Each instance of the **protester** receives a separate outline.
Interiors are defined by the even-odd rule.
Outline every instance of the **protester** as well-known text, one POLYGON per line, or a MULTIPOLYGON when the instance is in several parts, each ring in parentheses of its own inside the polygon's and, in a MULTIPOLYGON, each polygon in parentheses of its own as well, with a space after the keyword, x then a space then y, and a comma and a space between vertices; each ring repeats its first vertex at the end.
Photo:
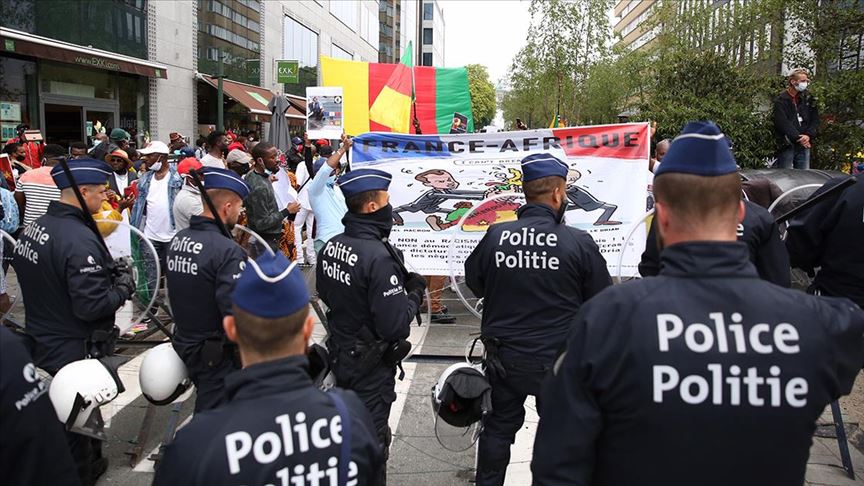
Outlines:
POLYGON ((802 484, 817 419, 829 403, 850 391, 864 359, 864 312, 847 299, 813 297, 760 280, 743 243, 736 241, 737 226, 744 216, 740 177, 733 157, 717 126, 710 122, 690 122, 673 142, 654 180, 657 227, 664 246, 660 275, 611 287, 585 303, 571 326, 567 345, 553 367, 553 376, 545 385, 532 462, 533 483, 539 486, 573 484, 600 486, 656 485, 751 486, 802 484))
POLYGON ((243 176, 248 173, 251 167, 252 157, 248 152, 236 149, 229 152, 226 161, 228 169, 232 170, 241 176, 243 176))
POLYGON ((87 148, 86 143, 82 142, 74 142, 70 144, 69 153, 69 159, 78 159, 83 158, 87 156, 87 148))
POLYGON ((137 178, 137 174, 131 167, 131 162, 124 150, 117 149, 106 156, 106 160, 112 168, 112 175, 108 181, 110 190, 108 196, 109 200, 114 200, 117 204, 117 209, 121 214, 125 220, 128 220, 127 209, 131 208, 135 202, 135 198, 134 194, 127 190, 137 178))
POLYGON ((271 179, 271 175, 280 169, 277 163, 277 151, 275 146, 268 142, 260 142, 252 152, 253 164, 253 169, 243 177, 250 189, 250 194, 246 201, 246 209, 249 228, 261 236, 267 243, 273 251, 279 251, 279 243, 282 236, 283 228, 282 221, 287 218, 293 218, 300 208, 299 203, 295 202, 289 204, 284 208, 278 208, 271 179))
POLYGON ((243 368, 224 379, 230 401, 209 413, 195 414, 190 423, 181 429, 168 447, 156 473, 154 485, 182 485, 287 484, 318 484, 370 486, 382 484, 375 480, 382 467, 381 453, 369 413, 354 393, 337 389, 324 392, 313 385, 306 354, 313 328, 313 320, 309 313, 309 296, 302 273, 278 253, 274 256, 265 255, 247 264, 234 289, 232 312, 224 318, 223 325, 227 338, 237 343, 243 368), (263 443, 262 437, 271 438, 266 458, 263 449, 251 443, 263 443))
MULTIPOLYGON (((315 219, 309 196, 309 185, 311 178, 306 164, 302 163, 295 145, 289 150, 294 154, 294 158, 289 157, 289 166, 293 159, 297 159, 295 174, 299 190, 298 195, 298 201, 301 207, 294 220, 294 238, 296 250, 296 261, 301 265, 309 264, 313 266, 316 262, 316 253, 314 245, 313 231, 315 219), (306 237, 303 237, 304 229, 306 237)), ((303 142, 297 136, 291 142, 303 142)))
POLYGON ((208 135, 206 144, 208 153, 199 159, 203 166, 207 167, 226 168, 224 158, 227 153, 228 141, 225 133, 220 131, 213 131, 208 135))
MULTIPOLYGON (((852 176, 856 182, 850 187, 840 190, 834 189, 834 194, 811 208, 805 210, 791 220, 787 229, 786 244, 794 267, 801 268, 812 274, 819 269, 808 292, 823 295, 849 298, 864 310, 864 254, 861 250, 864 242, 864 181, 864 174, 852 176)), ((828 181, 810 197, 815 197, 837 186, 845 177, 828 181)))
POLYGON ((45 214, 51 201, 58 201, 61 195, 51 175, 51 171, 56 164, 66 156, 66 151, 58 144, 49 144, 44 147, 42 160, 39 168, 27 171, 19 179, 15 191, 15 199, 18 204, 19 212, 22 218, 22 226, 26 226, 45 214))
MULTIPOLYGON (((316 278, 318 294, 329 308, 328 319, 330 334, 328 345, 337 385, 355 391, 371 413, 384 456, 384 463, 377 484, 386 484, 386 463, 392 436, 388 423, 392 403, 395 399, 395 372, 410 348, 408 341, 410 323, 415 319, 422 301, 426 284, 423 277, 415 273, 405 274, 395 249, 382 239, 388 237, 393 224, 392 210, 387 190, 392 179, 389 173, 373 169, 357 169, 339 178, 339 183, 350 211, 344 216, 345 232, 331 238, 319 255, 316 278)), ((328 166, 334 167, 353 141, 344 138, 342 147, 327 160, 328 166)))
POLYGON ((189 157, 182 160, 177 167, 177 173, 183 178, 183 187, 177 195, 172 210, 176 229, 178 232, 189 227, 191 217, 202 214, 203 206, 201 195, 197 187, 193 181, 193 177, 189 172, 193 170, 200 170, 203 166, 198 160, 193 157, 189 157))
POLYGON ((796 69, 788 76, 788 87, 773 100, 773 116, 775 139, 777 150, 777 157, 776 166, 782 168, 809 169, 811 150, 819 123, 819 115, 814 101, 808 90, 810 82, 807 71, 803 69, 796 69))
POLYGON ((10 161, 12 169, 18 172, 19 175, 34 167, 25 163, 28 161, 28 152, 25 144, 13 142, 4 146, 3 151, 8 157, 10 161))
POLYGON ((655 150, 655 157, 649 160, 649 170, 654 173, 658 168, 663 158, 668 150, 671 143, 671 139, 664 139, 657 143, 655 150))
POLYGON ((23 147, 24 159, 20 160, 18 161, 29 168, 39 168, 42 156, 43 144, 27 140, 25 132, 31 128, 26 124, 20 124, 16 126, 16 132, 17 136, 7 141, 7 145, 15 143, 19 144, 23 147))
POLYGON ((187 144, 183 135, 178 132, 171 132, 169 135, 169 150, 173 153, 187 147, 187 144))
POLYGON ((107 143, 103 142, 96 146, 94 148, 90 153, 91 157, 98 160, 104 160, 106 156, 118 148, 125 151, 129 148, 129 144, 131 137, 129 133, 121 128, 115 128, 110 133, 107 143))
MULTIPOLYGON (((177 231, 173 213, 176 196, 181 190, 183 182, 180 176, 168 162, 169 147, 160 141, 152 141, 149 146, 139 150, 144 159, 148 169, 138 180, 138 199, 132 210, 131 224, 143 232, 144 236, 152 243, 157 253, 159 262, 164 268, 168 245, 177 231)), ((153 259, 145 258, 145 267, 151 287, 155 289, 155 268, 153 259)))
MULTIPOLYGON (((348 211, 345 200, 341 190, 336 184, 336 179, 341 171, 340 162, 341 158, 347 151, 346 147, 350 145, 350 139, 343 138, 343 146, 334 154, 329 144, 320 146, 317 150, 321 157, 314 163, 312 180, 307 184, 309 201, 315 217, 316 234, 314 242, 314 250, 317 254, 331 238, 343 232, 344 228, 342 220, 348 211)), ((307 147, 311 144, 307 141, 307 147)))

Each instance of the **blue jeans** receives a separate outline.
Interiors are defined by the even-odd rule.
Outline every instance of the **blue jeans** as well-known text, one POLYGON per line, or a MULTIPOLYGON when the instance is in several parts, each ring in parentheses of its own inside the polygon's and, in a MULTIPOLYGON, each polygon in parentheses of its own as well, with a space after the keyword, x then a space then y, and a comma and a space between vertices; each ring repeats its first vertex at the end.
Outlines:
POLYGON ((810 163, 810 149, 797 144, 788 147, 779 152, 775 166, 778 168, 783 168, 787 169, 791 168, 800 169, 809 169, 810 163))

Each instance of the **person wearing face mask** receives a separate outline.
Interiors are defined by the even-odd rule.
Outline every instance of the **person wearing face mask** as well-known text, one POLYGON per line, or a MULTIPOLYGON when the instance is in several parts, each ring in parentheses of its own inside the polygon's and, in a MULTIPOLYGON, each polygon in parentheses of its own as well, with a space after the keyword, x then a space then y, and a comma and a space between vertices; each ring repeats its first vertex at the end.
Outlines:
POLYGON ((819 117, 815 102, 808 89, 810 83, 807 71, 803 69, 797 69, 791 73, 788 79, 788 87, 773 100, 773 115, 775 138, 777 149, 777 159, 774 166, 781 168, 809 169, 810 155, 813 142, 819 123, 819 117))
POLYGON ((275 175, 277 171, 282 170, 278 165, 277 150, 273 144, 268 142, 261 142, 252 150, 253 169, 243 177, 250 189, 250 194, 246 202, 246 210, 249 228, 259 234, 267 243, 274 252, 278 252, 283 229, 283 220, 287 218, 292 220, 300 208, 300 203, 292 202, 284 208, 278 207, 271 177, 275 175))
POLYGON ((246 254, 234 240, 222 233, 217 220, 230 232, 237 223, 243 206, 243 201, 249 194, 249 186, 230 169, 202 168, 206 191, 218 214, 214 214, 199 194, 203 208, 201 214, 191 216, 188 228, 179 231, 172 240, 167 253, 166 283, 176 326, 173 342, 174 349, 184 362, 197 391, 195 413, 214 408, 225 401, 223 378, 240 366, 236 358, 236 347, 227 341, 222 326, 222 319, 231 314, 231 294, 244 266, 246 254))
MULTIPOLYGON (((330 330, 328 348, 337 386, 355 391, 371 413, 385 461, 376 484, 386 484, 386 463, 391 437, 388 421, 391 406, 395 399, 395 373, 411 346, 407 341, 411 325, 422 303, 427 282, 417 273, 406 273, 399 254, 387 241, 393 224, 393 214, 387 191, 392 177, 388 173, 373 169, 358 169, 338 178, 338 189, 343 193, 348 210, 343 219, 344 233, 333 236, 319 253, 316 274, 317 291, 321 300, 329 307, 328 319, 330 330)), ((338 161, 338 156, 334 155, 328 161, 338 161)))
POLYGON ((208 149, 207 154, 203 156, 200 160, 203 166, 208 167, 225 168, 226 166, 224 158, 227 154, 228 140, 225 133, 220 131, 212 131, 207 137, 206 145, 208 149))
MULTIPOLYGON (((164 268, 168 246, 177 231, 173 211, 176 198, 183 185, 183 180, 177 172, 176 167, 168 163, 169 147, 162 141, 154 141, 139 151, 145 161, 147 169, 138 180, 138 195, 132 210, 131 224, 143 232, 145 236, 153 245, 158 255, 160 265, 164 268)), ((150 284, 148 288, 155 288, 155 267, 153 258, 146 258, 145 267, 150 284)))
POLYGON ((591 235, 564 223, 564 212, 568 203, 567 188, 568 166, 550 153, 528 155, 521 161, 523 189, 527 203, 517 211, 518 221, 493 225, 465 262, 465 282, 476 296, 485 300, 481 326, 481 339, 485 347, 486 368, 492 389, 492 412, 484 420, 484 427, 479 439, 476 481, 477 486, 503 485, 510 456, 510 446, 524 421, 524 403, 528 395, 539 397, 542 383, 552 368, 557 353, 565 341, 572 320, 583 303, 612 284, 606 263, 591 235))

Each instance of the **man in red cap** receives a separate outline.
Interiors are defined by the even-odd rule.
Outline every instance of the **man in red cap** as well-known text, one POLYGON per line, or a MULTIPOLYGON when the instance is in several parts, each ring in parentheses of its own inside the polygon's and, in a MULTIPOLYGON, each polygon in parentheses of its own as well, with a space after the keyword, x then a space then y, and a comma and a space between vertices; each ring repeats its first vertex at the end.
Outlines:
POLYGON ((193 170, 198 170, 203 167, 202 163, 193 157, 187 157, 178 164, 178 173, 183 178, 184 184, 179 193, 177 194, 173 208, 173 212, 176 229, 179 231, 189 227, 191 216, 200 215, 203 211, 203 205, 199 191, 194 185, 190 171, 193 170))

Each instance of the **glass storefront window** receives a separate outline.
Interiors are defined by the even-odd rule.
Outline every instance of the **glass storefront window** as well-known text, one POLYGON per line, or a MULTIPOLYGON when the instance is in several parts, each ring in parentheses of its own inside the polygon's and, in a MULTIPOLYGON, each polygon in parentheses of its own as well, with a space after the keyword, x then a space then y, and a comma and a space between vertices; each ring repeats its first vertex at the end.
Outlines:
POLYGON ((147 9, 145 0, 108 0, 99 2, 27 0, 3 0, 0 4, 0 25, 38 35, 85 46, 91 45, 95 48, 145 59, 147 58, 147 9))
POLYGON ((141 148, 144 131, 148 125, 149 115, 149 102, 148 98, 149 88, 148 80, 144 77, 118 76, 119 100, 119 126, 129 132, 134 142, 141 148))
POLYGON ((4 142, 10 138, 15 137, 14 128, 20 123, 26 123, 34 128, 38 127, 38 106, 36 74, 36 63, 3 56, 0 60, 0 100, 3 115, 0 125, 1 130, 0 137, 0 142, 4 142))
POLYGON ((115 99, 117 88, 117 75, 102 71, 88 70, 68 65, 43 62, 40 66, 41 91, 45 93, 86 98, 115 99))
POLYGON ((283 51, 284 59, 299 59, 299 82, 295 84, 284 84, 285 93, 305 96, 305 88, 309 86, 317 86, 318 82, 317 70, 318 62, 318 34, 296 21, 292 17, 284 16, 284 42, 283 51))

